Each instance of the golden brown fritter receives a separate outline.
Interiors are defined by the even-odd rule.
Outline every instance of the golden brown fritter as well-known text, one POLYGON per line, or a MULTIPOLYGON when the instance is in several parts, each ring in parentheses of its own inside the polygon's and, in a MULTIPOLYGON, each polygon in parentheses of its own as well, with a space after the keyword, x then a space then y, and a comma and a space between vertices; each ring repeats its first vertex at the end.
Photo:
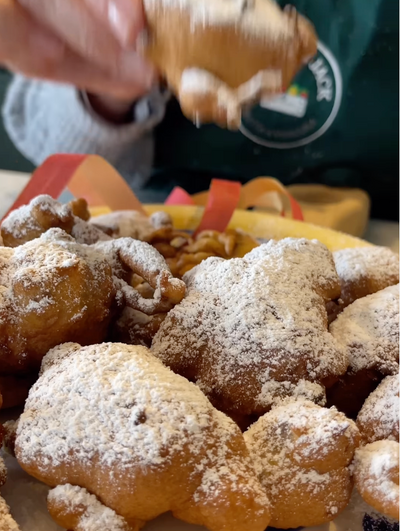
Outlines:
POLYGON ((341 295, 338 301, 327 303, 328 318, 330 323, 348 306, 356 300, 377 292, 385 288, 399 283, 399 256, 388 248, 376 246, 371 247, 351 248, 340 250, 333 253, 335 264, 341 283, 341 295))
POLYGON ((51 228, 58 228, 73 236, 79 243, 91 244, 101 240, 110 239, 105 233, 88 222, 90 215, 88 210, 86 201, 82 199, 78 199, 73 201, 68 204, 62 204, 56 200, 47 195, 39 195, 32 200, 29 204, 21 207, 11 212, 3 221, 0 228, 0 233, 4 246, 9 247, 16 247, 28 242, 39 237, 51 228))
POLYGON ((347 368, 347 358, 343 349, 327 330, 326 301, 336 297, 341 289, 330 252, 322 244, 303 239, 285 239, 278 242, 272 241, 255 249, 242 259, 225 260, 211 257, 184 276, 187 287, 187 297, 168 314, 153 341, 152 352, 174 371, 197 383, 216 407, 230 415, 243 426, 254 417, 268 411, 276 398, 289 395, 303 396, 322 403, 324 399, 324 385, 331 385, 347 368))
MULTIPOLYGON (((77 243, 73 238, 60 229, 51 229, 40 237, 15 248, 0 247, 0 371, 1 383, 16 382, 10 376, 18 376, 22 381, 39 370, 41 360, 50 348, 65 342, 78 341, 83 345, 101 342, 107 337, 110 321, 116 311, 122 311, 126 305, 145 314, 165 312, 182 299, 185 293, 184 282, 173 278, 164 260, 155 249, 146 243, 124 238, 102 242, 92 246, 77 243), (133 274, 141 275, 153 289, 153 298, 145 298, 124 280, 133 274)), ((8 398, 13 394, 8 392, 4 396, 8 398)), ((30 387, 25 385, 25 392, 30 387)))
POLYGON ((328 405, 334 405, 350 417, 355 419, 368 396, 373 392, 385 376, 397 374, 399 369, 399 285, 388 287, 380 291, 357 300, 347 307, 330 326, 330 332, 334 337, 345 349, 349 362, 348 370, 327 392, 328 405))
POLYGON ((85 506, 92 505, 93 512, 104 511, 104 506, 114 511, 109 516, 115 520, 118 515, 123 530, 137 527, 165 512, 172 511, 176 517, 191 523, 204 525, 212 531, 264 531, 269 522, 268 500, 258 480, 241 432, 232 420, 216 410, 197 387, 168 369, 145 348, 115 343, 105 343, 86 347, 73 344, 62 345, 49 352, 43 360, 41 376, 31 391, 18 425, 15 453, 20 464, 28 473, 52 487, 69 484, 76 487, 59 487, 49 495, 49 510, 57 522, 75 525, 85 514, 85 506), (99 499, 88 498, 84 488, 99 499))
POLYGON ((259 478, 271 503, 271 526, 285 529, 316 526, 332 520, 348 505, 352 491, 352 483, 349 467, 360 438, 359 432, 354 422, 348 419, 334 408, 329 409, 320 407, 306 400, 287 400, 260 418, 244 435, 246 443, 253 458, 259 478))

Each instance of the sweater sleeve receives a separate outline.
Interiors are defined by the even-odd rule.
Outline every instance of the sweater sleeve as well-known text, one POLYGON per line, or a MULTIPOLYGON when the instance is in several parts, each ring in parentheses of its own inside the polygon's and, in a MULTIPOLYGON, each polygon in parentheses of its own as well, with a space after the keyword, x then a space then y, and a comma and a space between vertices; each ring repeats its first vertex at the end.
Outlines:
POLYGON ((11 139, 23 155, 36 164, 40 164, 49 156, 57 152, 70 153, 88 153, 101 155, 120 171, 131 185, 139 185, 148 179, 153 159, 153 144, 152 129, 163 119, 167 95, 156 89, 136 104, 133 123, 125 125, 111 125, 86 108, 78 91, 70 86, 27 79, 21 76, 15 76, 9 87, 2 110, 4 125, 11 139))

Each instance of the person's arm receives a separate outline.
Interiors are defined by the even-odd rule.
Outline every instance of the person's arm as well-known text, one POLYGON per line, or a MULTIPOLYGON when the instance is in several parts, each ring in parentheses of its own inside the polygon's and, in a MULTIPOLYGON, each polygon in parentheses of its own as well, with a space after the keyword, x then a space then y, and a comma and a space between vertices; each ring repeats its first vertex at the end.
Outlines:
POLYGON ((116 102, 103 97, 90 96, 80 92, 73 87, 32 80, 17 75, 12 82, 7 93, 3 109, 3 118, 6 129, 12 141, 25 156, 36 164, 42 163, 49 155, 59 152, 82 153, 94 153, 104 157, 125 175, 139 174, 146 176, 152 163, 153 149, 151 130, 164 116, 166 95, 155 89, 133 104, 116 102))

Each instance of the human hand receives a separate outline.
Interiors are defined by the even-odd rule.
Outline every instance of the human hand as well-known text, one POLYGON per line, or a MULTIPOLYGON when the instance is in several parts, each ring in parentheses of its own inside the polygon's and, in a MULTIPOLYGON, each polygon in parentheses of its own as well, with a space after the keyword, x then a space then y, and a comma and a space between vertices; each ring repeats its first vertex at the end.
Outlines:
POLYGON ((155 80, 155 73, 149 64, 135 52, 135 44, 138 36, 144 27, 144 19, 143 8, 140 0, 18 0, 0 0, 0 63, 11 70, 22 73, 28 76, 73 84, 79 88, 94 93, 101 93, 125 100, 135 100, 147 92, 155 80))

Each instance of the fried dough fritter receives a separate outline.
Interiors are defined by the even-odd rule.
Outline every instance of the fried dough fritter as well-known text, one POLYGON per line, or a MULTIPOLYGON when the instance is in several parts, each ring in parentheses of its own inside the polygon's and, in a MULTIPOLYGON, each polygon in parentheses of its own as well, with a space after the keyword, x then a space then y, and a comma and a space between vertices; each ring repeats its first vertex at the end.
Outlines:
POLYGON ((347 368, 347 358, 343 349, 327 330, 326 301, 336 297, 341 289, 330 252, 320 243, 303 239, 285 239, 278 242, 272 241, 255 249, 242 259, 225 260, 211 257, 185 275, 184 279, 187 285, 187 295, 183 301, 168 313, 153 341, 152 352, 174 371, 197 383, 217 408, 233 417, 242 427, 270 409, 276 398, 289 395, 302 396, 323 403, 325 385, 331 385, 347 368))
POLYGON ((106 506, 115 513, 109 515, 125 525, 120 530, 136 529, 164 512, 171 511, 178 518, 190 523, 204 525, 211 531, 264 531, 269 522, 269 502, 260 485, 241 432, 232 420, 216 410, 197 387, 168 369, 144 347, 112 343, 84 347, 74 344, 61 345, 49 352, 43 360, 41 376, 32 389, 18 424, 15 451, 18 461, 28 473, 52 487, 69 484, 75 486, 67 492, 68 486, 49 493, 48 507, 54 519, 61 524, 80 529, 78 522, 86 515, 85 506, 91 505, 94 511, 104 511, 106 506), (86 488, 96 499, 84 497, 86 488))

